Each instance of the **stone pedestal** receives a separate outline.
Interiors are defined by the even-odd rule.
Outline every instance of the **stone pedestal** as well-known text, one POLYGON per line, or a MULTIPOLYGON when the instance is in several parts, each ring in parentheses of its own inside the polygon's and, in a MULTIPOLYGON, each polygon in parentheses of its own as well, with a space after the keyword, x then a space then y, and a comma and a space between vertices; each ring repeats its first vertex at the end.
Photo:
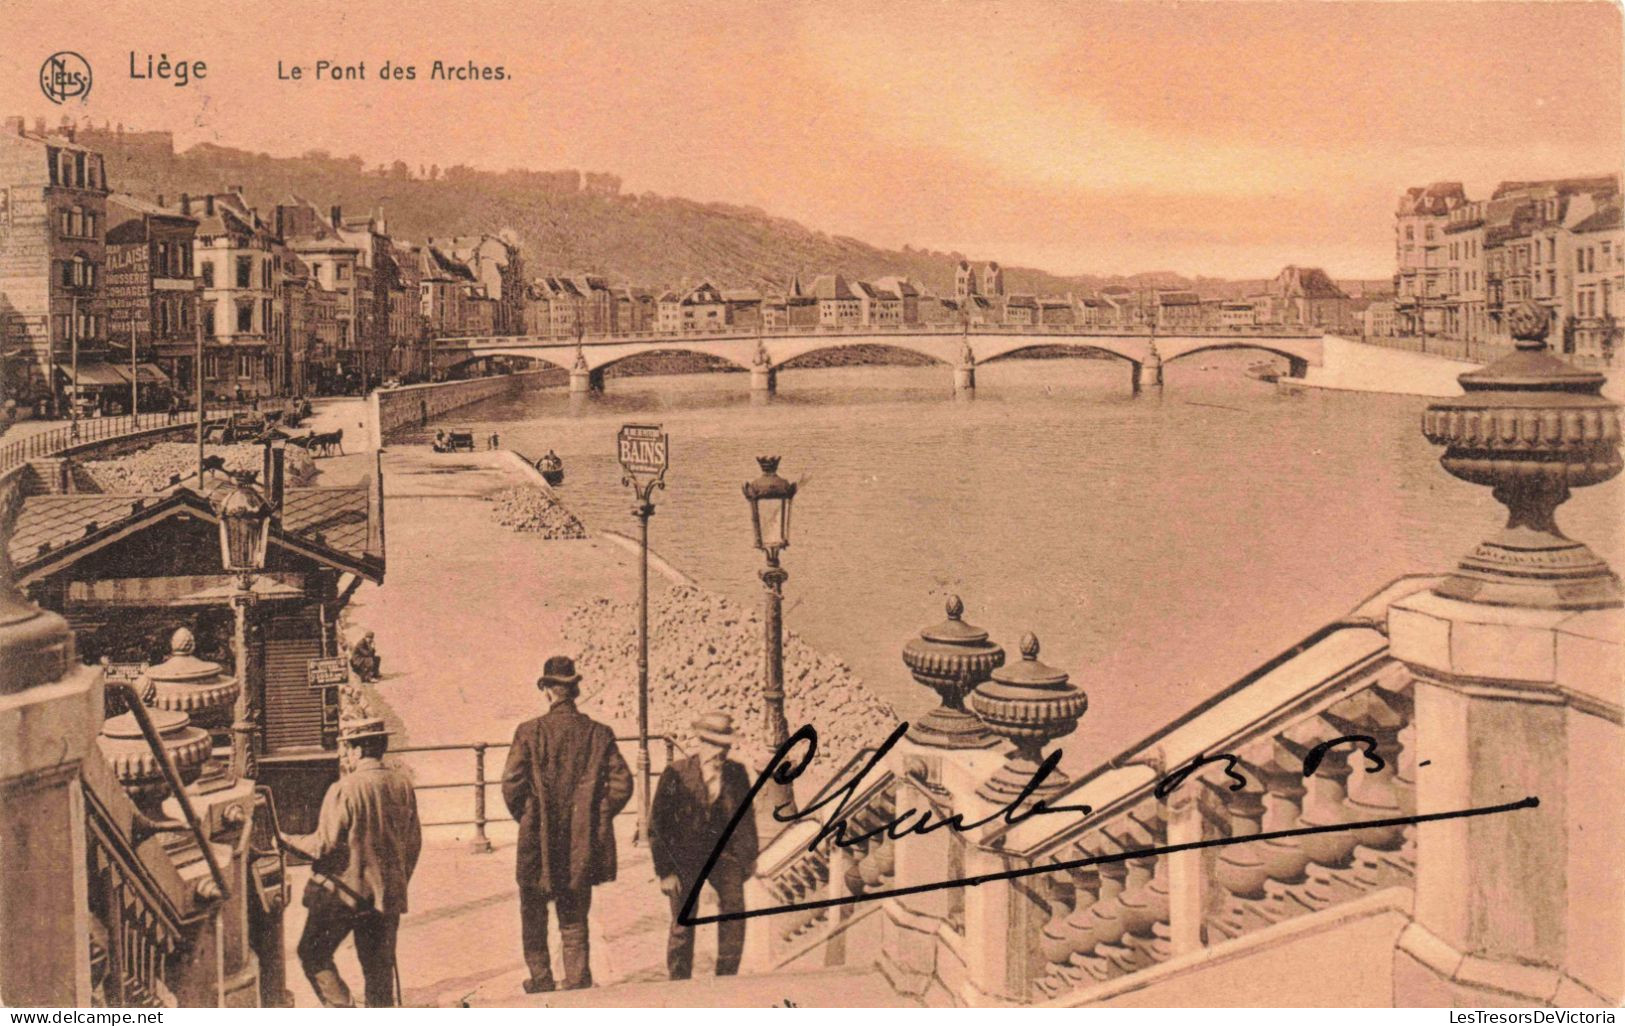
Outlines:
POLYGON ((76 664, 56 681, 0 697, 0 935, 10 940, 0 945, 0 993, 12 1007, 84 1007, 91 1003, 85 813, 79 778, 80 765, 93 745, 104 707, 100 670, 76 664))
POLYGON ((1402 937, 1395 967, 1396 1005, 1527 1003, 1565 1005, 1617 1004, 1625 995, 1625 876, 1617 845, 1625 831, 1625 770, 1621 683, 1625 678, 1625 609, 1573 611, 1485 605, 1424 592, 1395 603, 1389 613, 1391 652, 1415 673, 1416 811, 1420 815, 1538 799, 1537 808, 1418 825, 1415 920, 1402 937))
POLYGON ((66 620, 26 601, 12 588, 10 567, 0 550, 0 763, 0 939, 0 995, 9 1007, 89 1006, 92 999, 85 810, 79 777, 81 764, 91 751, 104 710, 101 670, 79 664, 66 620))
MULTIPOLYGON (((255 784, 252 780, 236 780, 230 786, 204 794, 193 792, 190 799, 228 885, 226 899, 216 905, 197 935, 196 950, 211 950, 213 956, 188 959, 178 970, 172 985, 182 1006, 258 1007, 260 1003, 260 965, 250 943, 249 902, 256 901, 249 878, 250 853, 246 833, 252 822, 255 784)), ((213 882, 201 854, 196 860, 176 866, 182 877, 205 889, 213 882)), ((173 796, 164 803, 164 815, 179 820, 184 815, 173 796)))
POLYGON ((954 368, 954 390, 959 393, 974 392, 976 385, 976 369, 974 365, 962 364, 954 368))
POLYGON ((569 381, 569 391, 573 394, 584 394, 594 390, 591 371, 584 367, 577 367, 570 370, 569 381))
POLYGON ((772 367, 758 364, 752 366, 750 372, 750 388, 753 393, 764 394, 772 394, 776 392, 776 369, 772 367))

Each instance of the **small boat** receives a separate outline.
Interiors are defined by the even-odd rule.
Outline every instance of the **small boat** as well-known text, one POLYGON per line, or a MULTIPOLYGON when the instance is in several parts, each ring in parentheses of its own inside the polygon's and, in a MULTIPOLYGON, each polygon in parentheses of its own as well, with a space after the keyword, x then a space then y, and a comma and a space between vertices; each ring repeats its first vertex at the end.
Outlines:
POLYGON ((562 484, 564 480, 564 469, 562 461, 556 454, 549 452, 548 454, 538 459, 534 465, 548 485, 556 487, 562 484))
POLYGON ((1272 362, 1262 361, 1250 365, 1246 370, 1246 375, 1257 380, 1272 383, 1277 382, 1280 376, 1279 370, 1272 362))

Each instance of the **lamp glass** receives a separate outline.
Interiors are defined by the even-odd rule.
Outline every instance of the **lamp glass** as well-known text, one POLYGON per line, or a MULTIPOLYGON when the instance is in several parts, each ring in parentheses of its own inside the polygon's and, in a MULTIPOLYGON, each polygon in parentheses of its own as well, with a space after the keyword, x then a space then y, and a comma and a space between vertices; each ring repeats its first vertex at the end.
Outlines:
POLYGON ((759 506, 758 523, 760 534, 759 543, 764 549, 774 550, 786 547, 788 540, 788 519, 789 499, 765 497, 757 500, 759 506))

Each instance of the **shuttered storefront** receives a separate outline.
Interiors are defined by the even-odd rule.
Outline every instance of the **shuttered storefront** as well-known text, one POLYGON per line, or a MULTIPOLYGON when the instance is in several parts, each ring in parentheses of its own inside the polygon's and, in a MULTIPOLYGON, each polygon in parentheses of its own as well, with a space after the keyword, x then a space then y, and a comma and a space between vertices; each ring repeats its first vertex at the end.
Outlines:
POLYGON ((322 657, 321 626, 314 610, 307 613, 275 617, 266 622, 264 636, 264 708, 262 718, 264 752, 269 755, 294 751, 308 751, 334 747, 333 739, 337 724, 338 694, 335 688, 312 689, 306 676, 308 660, 322 657))

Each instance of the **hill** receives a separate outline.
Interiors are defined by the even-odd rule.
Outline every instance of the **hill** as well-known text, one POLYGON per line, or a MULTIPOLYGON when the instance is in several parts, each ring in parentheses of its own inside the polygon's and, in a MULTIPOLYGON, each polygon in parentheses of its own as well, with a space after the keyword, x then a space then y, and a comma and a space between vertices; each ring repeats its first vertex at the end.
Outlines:
MULTIPOLYGON (((617 175, 570 170, 486 172, 462 166, 411 169, 402 162, 368 169, 359 157, 340 158, 317 150, 289 159, 204 143, 177 155, 167 134, 83 129, 79 139, 103 152, 111 185, 118 191, 166 198, 238 187, 263 211, 295 192, 324 208, 337 203, 350 213, 383 208, 391 235, 409 241, 507 229, 519 235, 529 274, 599 272, 614 281, 660 286, 711 281, 724 286, 781 286, 793 273, 807 277, 834 271, 861 278, 903 274, 944 295, 952 292, 955 266, 964 254, 912 248, 888 251, 849 237, 828 234, 750 207, 623 191, 617 175)), ((1090 293, 1109 285, 1193 289, 1207 296, 1228 298, 1252 292, 1261 284, 1156 272, 1120 277, 1063 277, 1035 269, 1006 266, 1007 287, 1011 292, 1090 293)))

